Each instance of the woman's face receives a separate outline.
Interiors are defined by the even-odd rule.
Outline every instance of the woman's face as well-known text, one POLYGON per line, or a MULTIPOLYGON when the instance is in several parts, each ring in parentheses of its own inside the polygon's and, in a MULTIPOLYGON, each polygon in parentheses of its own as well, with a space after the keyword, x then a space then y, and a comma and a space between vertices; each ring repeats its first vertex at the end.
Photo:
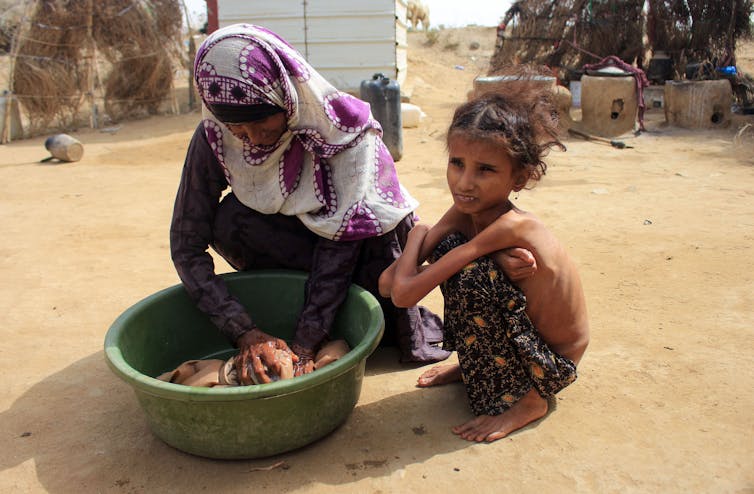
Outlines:
POLYGON ((287 128, 286 116, 284 112, 279 112, 257 121, 242 123, 226 123, 225 125, 235 137, 243 140, 247 140, 252 144, 256 146, 268 146, 276 144, 287 128))

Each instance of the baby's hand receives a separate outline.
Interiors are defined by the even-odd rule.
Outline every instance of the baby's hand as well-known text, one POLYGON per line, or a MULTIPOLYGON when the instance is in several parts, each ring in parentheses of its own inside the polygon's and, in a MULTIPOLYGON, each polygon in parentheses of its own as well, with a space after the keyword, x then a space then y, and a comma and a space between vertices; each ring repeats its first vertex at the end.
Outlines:
POLYGON ((537 270, 536 259, 530 251, 519 247, 512 247, 504 250, 496 257, 506 275, 513 281, 520 281, 534 275, 537 270))

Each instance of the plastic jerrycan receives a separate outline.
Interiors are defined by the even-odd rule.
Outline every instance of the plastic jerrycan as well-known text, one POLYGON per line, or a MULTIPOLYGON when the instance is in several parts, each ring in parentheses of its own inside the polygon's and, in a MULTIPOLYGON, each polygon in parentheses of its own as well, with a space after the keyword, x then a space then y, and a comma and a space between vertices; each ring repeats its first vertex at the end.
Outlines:
POLYGON ((400 89, 399 84, 380 73, 375 73, 371 80, 363 80, 360 87, 360 98, 369 103, 374 117, 380 124, 383 130, 383 141, 388 149, 394 161, 399 161, 402 156, 403 147, 402 136, 402 123, 400 89))

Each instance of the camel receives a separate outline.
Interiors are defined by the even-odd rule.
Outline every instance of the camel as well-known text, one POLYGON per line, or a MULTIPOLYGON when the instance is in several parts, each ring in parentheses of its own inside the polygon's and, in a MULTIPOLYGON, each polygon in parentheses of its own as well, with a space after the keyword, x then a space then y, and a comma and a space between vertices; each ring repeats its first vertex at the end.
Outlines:
POLYGON ((421 21, 422 27, 426 32, 429 28, 430 23, 429 14, 429 7, 421 2, 420 0, 409 0, 407 7, 407 19, 411 24, 413 29, 416 30, 421 21))

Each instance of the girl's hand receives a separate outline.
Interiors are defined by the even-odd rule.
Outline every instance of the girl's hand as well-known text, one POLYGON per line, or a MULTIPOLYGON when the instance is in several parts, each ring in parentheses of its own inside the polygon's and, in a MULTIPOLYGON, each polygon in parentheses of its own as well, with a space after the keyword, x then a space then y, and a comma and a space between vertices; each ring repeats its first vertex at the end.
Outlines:
POLYGON ((536 260, 530 251, 519 247, 512 247, 502 251, 500 256, 497 257, 506 276, 513 281, 521 281, 534 275, 537 270, 536 260))

